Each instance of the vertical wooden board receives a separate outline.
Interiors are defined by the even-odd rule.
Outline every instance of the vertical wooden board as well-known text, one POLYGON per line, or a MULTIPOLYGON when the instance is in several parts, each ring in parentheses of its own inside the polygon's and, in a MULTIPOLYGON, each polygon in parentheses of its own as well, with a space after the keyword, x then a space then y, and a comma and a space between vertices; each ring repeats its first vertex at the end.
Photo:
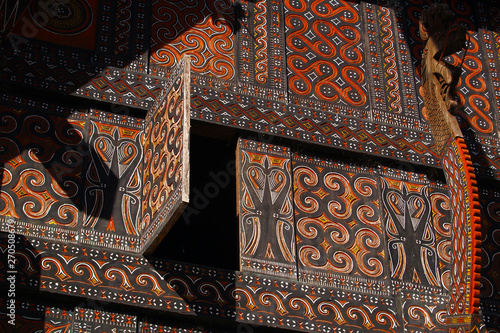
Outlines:
POLYGON ((262 88, 278 89, 282 91, 286 89, 285 74, 286 76, 285 53, 285 48, 283 28, 284 23, 283 14, 283 3, 278 0, 260 0, 256 1, 246 0, 242 0, 235 8, 236 19, 235 27, 238 32, 238 78, 240 82, 262 88))
MULTIPOLYGON (((405 19, 400 8, 386 3, 381 5, 375 3, 363 2, 363 16, 366 27, 365 44, 367 77, 370 88, 371 106, 373 110, 373 116, 375 120, 405 127, 422 126, 418 103, 418 97, 415 82, 416 73, 412 65, 411 52, 409 45, 410 38, 409 29, 405 29, 405 19)), ((413 28, 413 21, 409 28, 413 28)))
POLYGON ((436 247, 436 236, 434 227, 433 212, 430 196, 429 180, 421 174, 392 169, 384 168, 381 172, 380 180, 381 184, 381 197, 385 226, 387 258, 390 266, 390 276, 393 281, 400 282, 404 284, 412 284, 429 288, 442 288, 439 266, 439 259, 436 247))
POLYGON ((165 87, 154 106, 147 116, 144 133, 143 186, 141 208, 142 221, 139 230, 141 238, 140 243, 141 252, 151 253, 175 222, 189 201, 189 142, 190 114, 189 110, 190 100, 190 56, 185 56, 171 74, 165 87))
POLYGON ((135 124, 128 118, 117 117, 103 112, 92 111, 88 123, 88 145, 87 166, 85 173, 84 217, 80 234, 80 242, 83 243, 135 252, 139 251, 140 216, 141 181, 143 150, 142 146, 143 128, 142 123, 135 124))
POLYGON ((237 175, 238 209, 240 229, 240 270, 245 271, 251 271, 296 279, 297 273, 295 254, 295 228, 293 218, 291 160, 289 148, 244 139, 240 139, 237 148, 237 175))
POLYGON ((301 280, 335 286, 342 280, 345 287, 363 286, 372 292, 384 292, 384 285, 379 282, 387 278, 382 225, 379 207, 379 197, 378 182, 373 176, 376 170, 294 153, 293 160, 295 217, 296 221, 299 276, 301 280))

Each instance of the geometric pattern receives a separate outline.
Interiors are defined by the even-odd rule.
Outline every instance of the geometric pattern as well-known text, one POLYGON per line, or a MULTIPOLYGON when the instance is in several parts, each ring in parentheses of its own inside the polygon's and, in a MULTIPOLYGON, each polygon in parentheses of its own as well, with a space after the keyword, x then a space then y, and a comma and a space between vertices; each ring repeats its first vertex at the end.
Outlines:
POLYGON ((434 183, 429 185, 429 198, 432 211, 432 227, 434 230, 436 249, 439 271, 440 278, 439 278, 441 286, 449 292, 451 273, 451 255, 452 251, 451 246, 451 228, 450 219, 451 213, 450 211, 451 205, 448 188, 444 186, 439 186, 434 183))
POLYGON ((306 99, 318 99, 343 105, 347 105, 366 110, 369 105, 367 98, 368 94, 364 70, 365 62, 363 50, 365 46, 360 38, 365 34, 360 21, 360 9, 358 4, 350 4, 345 2, 341 5, 320 1, 307 5, 299 1, 286 1, 285 6, 285 15, 288 79, 289 93, 295 97, 306 99))
MULTIPOLYGON (((500 46, 498 4, 492 0, 473 3, 450 2, 451 10, 459 14, 457 21, 470 31, 469 49, 462 66, 459 56, 449 59, 464 72, 457 86, 459 120, 471 155, 464 153, 464 142, 453 142, 442 161, 450 188, 394 168, 369 168, 295 155, 289 148, 278 145, 286 157, 266 149, 242 151, 266 156, 264 162, 244 160, 242 166, 255 167, 253 176, 265 174, 267 190, 284 178, 271 178, 270 162, 277 157, 290 163, 285 171, 299 180, 287 183, 292 204, 297 204, 291 218, 284 209, 278 219, 291 223, 293 217, 305 224, 308 195, 332 217, 313 216, 315 231, 298 224, 286 237, 294 259, 298 280, 247 272, 237 272, 163 261, 125 254, 133 240, 147 246, 144 235, 155 234, 165 215, 171 214, 183 195, 174 185, 181 184, 188 189, 179 167, 173 167, 174 176, 157 173, 145 162, 148 154, 160 156, 172 147, 176 165, 188 166, 176 149, 189 146, 182 138, 165 149, 144 132, 170 122, 160 115, 167 108, 157 107, 146 121, 78 106, 78 98, 26 97, 16 89, 26 87, 88 98, 96 109, 100 102, 127 105, 127 111, 150 110, 162 88, 166 84, 174 101, 189 82, 176 81, 175 65, 186 52, 194 55, 191 112, 193 119, 326 147, 328 151, 343 150, 410 163, 400 167, 423 165, 433 169, 441 165, 416 93, 421 83, 416 71, 421 57, 422 44, 415 27, 423 2, 419 0, 379 5, 372 2, 245 0, 239 2, 188 0, 171 1, 87 0, 59 4, 94 8, 79 17, 71 33, 90 37, 80 43, 78 38, 49 37, 67 34, 55 20, 40 31, 37 40, 21 37, 19 45, 7 45, 1 81, 15 86, 1 96, 0 151, 1 171, 0 213, 2 226, 15 219, 17 235, 35 236, 29 245, 17 236, 18 286, 24 295, 41 291, 56 292, 65 300, 88 299, 185 315, 196 315, 209 322, 215 317, 237 322, 306 331, 443 331, 446 320, 459 332, 466 320, 477 320, 466 313, 482 311, 486 331, 499 332, 498 301, 490 296, 498 294, 497 191, 483 191, 480 198, 483 209, 483 244, 480 240, 474 175, 500 178, 499 101, 500 46), (349 273, 322 269, 323 252, 318 260, 308 253, 323 251, 339 258, 352 258, 367 252, 365 266, 353 264, 349 273), (178 194, 161 206, 162 199, 145 195, 136 189, 149 182, 152 189, 166 179, 169 194, 178 194), (300 174, 306 168, 313 169, 318 183, 309 186, 300 174), (374 258, 383 264, 381 273, 364 273, 374 258), (82 243, 90 230, 97 244, 107 244, 112 250, 82 243), (444 305, 449 302, 449 313, 465 315, 444 320, 444 305), (334 218, 350 205, 352 219, 334 218), (94 221, 98 205, 110 211, 94 221), (106 186, 116 196, 98 199, 106 186), (380 241, 358 236, 372 231, 380 241), (484 253, 479 281, 479 249, 484 253), (373 212, 368 217, 361 215, 367 205, 373 212), (310 239, 320 237, 326 240, 318 246, 310 239), (349 232, 348 238, 327 224, 349 232), (125 203, 125 213, 112 206, 125 203), (142 223, 149 213, 148 225, 142 223)), ((72 323, 74 330, 121 329, 130 331, 199 330, 194 327, 148 327, 132 315, 130 328, 93 318, 122 318, 117 314, 92 312, 85 304, 67 310, 46 309, 44 329, 60 330, 72 323)), ((265 210, 257 205, 259 195, 250 192, 251 179, 247 177, 243 194, 253 198, 245 213, 265 210)), ((35 324, 32 315, 21 318, 25 331, 35 324)), ((1 238, 2 267, 6 266, 6 237, 1 238)), ((37 20, 31 7, 22 14, 37 20)), ((0 270, 0 280, 5 289, 5 270, 0 270)), ((185 125, 189 105, 182 109, 185 125)), ((173 113, 176 125, 181 113, 173 113)))
POLYGON ((395 8, 380 6, 367 2, 363 3, 366 20, 368 45, 367 50, 367 72, 371 74, 369 81, 372 88, 371 104, 373 108, 373 119, 377 121, 390 122, 392 117, 401 121, 412 119, 421 122, 421 116, 418 108, 417 93, 414 75, 410 50, 406 36, 402 32, 404 28, 401 12, 395 8))
POLYGON ((419 184, 382 176, 382 198, 386 225, 387 245, 388 258, 390 266, 392 279, 413 283, 428 285, 434 287, 441 287, 438 266, 438 257, 436 249, 436 238, 433 226, 429 188, 426 184, 419 184))
POLYGON ((80 306, 72 306, 68 303, 66 308, 55 306, 46 300, 20 297, 16 298, 16 326, 11 325, 3 321, 2 315, 0 318, 0 327, 4 333, 16 332, 31 333, 41 332, 54 333, 87 332, 105 332, 128 333, 137 333, 136 328, 138 324, 136 316, 122 313, 105 311, 99 304, 87 304, 84 302, 77 304, 80 306), (83 307, 83 305, 88 306, 94 306, 94 308, 83 307))
POLYGON ((234 20, 232 3, 228 0, 216 1, 202 1, 198 0, 192 1, 184 0, 180 1, 158 1, 153 4, 152 19, 151 62, 156 65, 164 66, 168 69, 172 67, 181 59, 184 54, 190 54, 192 58, 192 68, 194 72, 229 80, 234 78, 235 74, 234 61, 234 39, 233 28, 234 20))
POLYGON ((38 226, 43 229, 42 233, 56 235, 62 239, 70 241, 75 241, 79 223, 82 219, 81 210, 83 189, 82 182, 84 135, 85 117, 70 116, 66 118, 58 117, 52 114, 47 114, 41 110, 35 113, 20 109, 2 106, 0 110, 2 114, 2 123, 0 127, 0 141, 2 148, 0 159, 0 168, 2 175, 0 195, 0 214, 4 217, 18 219, 25 222, 31 221, 35 226, 24 231, 33 231, 38 226))
POLYGON ((141 235, 140 249, 146 249, 149 254, 161 240, 171 227, 189 200, 189 138, 190 118, 188 113, 190 102, 190 67, 189 56, 184 56, 174 69, 164 89, 160 94, 157 101, 147 116, 145 123, 143 143, 144 147, 144 159, 142 179, 142 197, 140 201, 141 211, 141 224, 139 228, 141 235))
MULTIPOLYGON (((206 77, 232 79, 237 77, 240 82, 233 91, 243 97, 288 101, 286 108, 291 113, 306 112, 358 117, 380 127, 388 126, 398 131, 383 136, 394 147, 373 152, 394 159, 436 165, 436 159, 418 156, 432 151, 432 140, 427 140, 420 148, 421 134, 427 135, 426 121, 420 114, 421 103, 415 97, 421 81, 414 73, 420 59, 421 48, 419 36, 413 28, 421 10, 415 6, 416 0, 405 3, 397 11, 394 6, 369 3, 318 2, 301 7, 296 1, 280 2, 268 0, 241 2, 241 8, 226 1, 216 3, 158 2, 153 5, 146 1, 107 0, 98 3, 99 10, 92 13, 96 37, 94 54, 89 50, 56 47, 51 41, 21 38, 16 55, 7 49, 8 68, 2 75, 2 81, 54 91, 72 92, 86 98, 127 105, 134 108, 149 109, 164 80, 166 74, 173 65, 154 61, 155 53, 172 48, 169 59, 178 61, 183 53, 203 54, 202 58, 195 61, 196 72, 206 77), (338 76, 324 83, 345 90, 345 95, 334 93, 340 102, 328 102, 294 93, 292 83, 288 93, 284 86, 286 81, 318 83, 329 70, 320 66, 335 67, 338 76), (341 73, 350 61, 354 61, 356 51, 360 51, 363 80, 359 82, 341 73), (361 106, 348 103, 346 98, 358 91, 366 94, 366 102, 361 106), (328 43, 334 45, 335 54, 330 64, 318 65, 325 61, 328 43), (167 17, 184 17, 187 12, 197 16, 193 21, 179 20, 178 27, 167 17), (317 67, 319 72, 298 68, 298 61, 317 67), (131 73, 150 73, 156 75, 136 76, 128 83, 125 79, 131 73), (288 66, 287 78, 281 69, 285 68, 285 52, 293 66, 288 66), (196 36, 199 46, 191 45, 187 36, 196 36), (152 55, 147 54, 152 31, 152 55), (265 74, 267 83, 259 83, 258 78, 265 74), (307 75, 298 81, 300 71, 307 71, 307 75), (315 26, 305 19, 311 16, 315 26), (148 24, 148 15, 152 15, 152 23, 148 24), (163 35, 155 33, 165 28, 163 35), (237 57, 231 49, 238 49, 237 57), (227 74, 221 74, 222 67, 227 74)), ((494 13, 499 4, 490 1, 487 7, 482 2, 469 5, 469 18, 460 5, 449 4, 472 33, 469 50, 463 66, 464 79, 459 82, 457 92, 464 106, 458 110, 473 157, 477 174, 500 178, 499 139, 497 134, 499 83, 498 78, 500 40, 494 30, 498 25, 494 13)), ((342 149, 362 151, 364 147, 337 142, 342 149)), ((296 139, 316 142, 309 136, 293 133, 296 139)), ((334 119, 323 118, 323 122, 337 125, 334 119)), ((456 57, 451 61, 458 65, 461 61, 456 57)))
POLYGON ((293 220, 292 185, 290 150, 284 147, 266 144, 253 141, 240 139, 238 143, 237 156, 238 156, 237 173, 238 202, 240 223, 240 247, 241 271, 252 271, 277 275, 289 278, 296 278, 295 239, 295 228, 293 220))
POLYGON ((297 247, 299 270, 301 278, 316 274, 321 276, 349 275, 364 279, 382 279, 387 276, 385 269, 384 239, 380 211, 378 182, 373 176, 373 170, 334 162, 309 156, 293 154, 294 195, 295 213, 297 229, 297 247))
POLYGON ((55 91, 94 100, 103 101, 145 110, 150 110, 165 81, 144 74, 140 74, 109 66, 95 65, 82 71, 81 68, 89 67, 85 62, 76 60, 69 61, 63 57, 54 56, 41 59, 32 59, 31 54, 27 53, 25 58, 18 57, 11 55, 5 56, 9 64, 0 74, 0 80, 6 83, 13 83, 31 87, 38 87, 45 90, 55 91))
POLYGON ((48 41, 67 46, 91 50, 95 48, 96 30, 96 26, 99 18, 94 16, 98 13, 98 1, 94 0, 85 0, 83 1, 70 1, 58 3, 55 5, 43 5, 36 1, 32 1, 28 8, 20 19, 19 23, 14 27, 13 32, 20 36, 29 36, 38 40, 48 41))
POLYGON ((432 135, 427 132, 416 129, 407 129, 401 127, 377 124, 363 118, 362 114, 358 112, 351 113, 347 116, 340 115, 338 106, 332 107, 323 111, 307 107, 295 106, 270 100, 265 97, 245 95, 242 92, 238 93, 239 86, 211 79, 193 75, 191 118, 213 123, 295 139, 334 148, 366 153, 418 164, 437 165, 438 157, 434 150, 432 135))
POLYGON ((450 290, 451 296, 448 307, 448 314, 453 316, 450 320, 459 322, 469 314, 477 314, 479 309, 479 303, 481 259, 481 222, 478 197, 477 183, 471 165, 470 156, 463 138, 457 138, 450 142, 443 156, 443 164, 447 181, 450 191, 452 231, 452 259, 451 282, 450 290))
POLYGON ((236 27, 238 27, 238 41, 239 65, 238 78, 241 82, 249 87, 255 87, 275 89, 282 91, 286 90, 285 73, 285 54, 284 54, 282 25, 283 19, 283 2, 275 0, 263 0, 255 1, 241 0, 241 13, 238 21, 236 21, 236 27))
MULTIPOLYGON (((456 112, 463 118, 463 122, 467 125, 467 130, 471 131, 480 136, 498 139, 498 132, 495 120, 495 111, 499 110, 493 98, 494 94, 492 85, 487 85, 487 73, 483 68, 485 62, 481 45, 491 38, 491 34, 484 35, 479 32, 469 32, 469 46, 466 57, 461 65, 463 70, 462 74, 463 80, 460 80, 456 88, 456 93, 461 106, 456 112)), ((452 64, 460 66, 461 57, 454 55, 452 64)))
POLYGON ((405 325, 405 329, 409 332, 438 332, 443 333, 448 332, 448 328, 445 323, 446 309, 448 297, 441 295, 437 296, 434 294, 422 294, 416 293, 410 288, 407 290, 402 290, 402 314, 405 325))
POLYGON ((145 120, 92 110, 85 112, 61 109, 50 110, 47 104, 38 107, 34 101, 27 101, 27 109, 2 105, 2 122, 0 128, 0 139, 3 149, 0 155, 2 177, 0 196, 1 223, 3 228, 13 220, 16 225, 16 233, 48 239, 58 239, 73 243, 88 244, 135 252, 152 251, 151 243, 159 242, 187 201, 187 175, 188 139, 189 117, 185 111, 189 103, 189 64, 183 60, 175 69, 159 99, 145 120))
MULTIPOLYGON (((18 268, 19 290, 29 291, 35 289, 60 295, 77 296, 84 294, 89 301, 129 305, 130 309, 138 308, 155 310, 210 319, 216 317, 242 323, 261 325, 263 320, 269 326, 305 331, 335 332, 336 328, 369 331, 376 327, 388 332, 398 332, 402 325, 396 314, 395 299, 374 297, 360 289, 354 291, 332 288, 325 288, 285 279, 280 281, 255 274, 214 269, 151 259, 105 250, 54 242, 44 242, 34 239, 26 247, 18 268)), ((96 325, 88 322, 93 311, 82 306, 73 316, 74 320, 87 325, 96 325)), ((5 285, 5 271, 0 271, 0 284, 5 285)), ((119 320, 128 318, 124 315, 114 317, 119 320)), ((5 265, 6 257, 1 256, 1 263, 5 265)), ((135 320, 135 316, 130 316, 129 322, 135 320)), ((107 317, 104 312, 103 321, 107 317)))
POLYGON ((140 72, 144 74, 148 73, 149 69, 149 64, 148 55, 150 43, 150 29, 149 16, 151 12, 151 1, 143 0, 131 1, 133 0, 101 0, 99 3, 99 11, 96 15, 99 19, 97 23, 97 35, 95 51, 98 63, 102 63, 108 66, 118 67, 127 70, 140 72))
MULTIPOLYGON (((132 309, 151 309, 173 314, 195 315, 203 319, 221 318, 241 323, 261 325, 263 320, 267 326, 304 331, 332 332, 343 330, 371 331, 377 327, 386 332, 399 332, 404 327, 426 332, 442 331, 448 297, 438 292, 421 291, 415 285, 401 286, 378 295, 361 284, 354 285, 349 290, 342 285, 336 287, 300 282, 246 272, 238 272, 166 261, 86 246, 79 246, 66 243, 33 239, 29 242, 17 235, 17 285, 20 295, 17 301, 26 304, 18 307, 18 322, 35 325, 34 318, 40 318, 52 325, 78 321, 80 325, 91 325, 98 310, 102 313, 101 324, 109 324, 115 319, 115 326, 131 329, 137 325, 148 332, 137 316, 124 313, 107 316, 108 310, 102 309, 104 304, 127 305, 132 314, 137 312, 132 309), (47 307, 44 316, 35 314, 41 308, 31 306, 37 299, 24 300, 20 294, 34 290, 58 294, 77 303, 67 302, 68 306, 76 303, 75 310, 47 307), (78 302, 82 294, 86 294, 86 303, 78 302), (400 303, 402 318, 397 314, 399 307, 400 303)), ((5 270, 0 270, 0 279, 2 288, 6 287, 5 270)), ((3 249, 7 243, 7 235, 1 234, 0 243, 3 249)), ((0 265, 7 265, 7 255, 1 255, 0 265)), ((151 331, 156 326, 155 322, 147 325, 151 331)), ((490 310, 484 314, 491 316, 490 310)), ((48 304, 45 300, 39 304, 48 304)))
MULTIPOLYGON (((111 124, 90 118, 88 143, 89 157, 85 180, 84 210, 85 214, 82 222, 83 232, 80 241, 84 243, 99 245, 99 241, 110 242, 110 238, 117 235, 125 237, 127 246, 136 243, 139 236, 140 213, 141 181, 143 152, 142 143, 143 132, 141 127, 128 127, 111 124)), ((123 245, 124 240, 120 237, 123 245)))
MULTIPOLYGON (((149 1, 143 0, 134 1, 130 0, 87 0, 59 3, 47 8, 33 1, 13 30, 13 34, 8 37, 12 47, 17 51, 34 51, 32 47, 40 49, 30 55, 35 55, 39 52, 52 56, 57 54, 70 53, 66 60, 73 60, 80 57, 85 58, 85 65, 78 68, 85 70, 90 65, 98 63, 103 67, 110 66, 147 73, 148 62, 147 55, 149 44, 148 15, 151 11, 149 1)), ((21 4, 19 8, 26 5, 21 4)), ((26 1, 17 1, 21 3, 26 1)))
POLYGON ((362 111, 372 121, 406 127, 414 122, 419 129, 424 127, 419 111, 411 55, 407 39, 403 32, 405 28, 398 11, 391 6, 378 5, 367 2, 356 3, 319 1, 312 4, 307 4, 296 1, 285 2, 285 22, 289 91, 291 102, 304 106, 314 103, 321 108, 330 104, 340 105, 362 111))

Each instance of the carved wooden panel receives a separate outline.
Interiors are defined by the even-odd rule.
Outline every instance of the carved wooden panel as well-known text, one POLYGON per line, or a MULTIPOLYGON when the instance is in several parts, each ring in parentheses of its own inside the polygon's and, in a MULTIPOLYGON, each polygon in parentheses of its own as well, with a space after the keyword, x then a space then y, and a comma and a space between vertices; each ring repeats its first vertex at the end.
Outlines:
POLYGON ((84 215, 79 239, 83 243, 138 251, 139 228, 141 221, 139 202, 141 197, 141 181, 143 152, 142 143, 143 135, 142 126, 127 126, 123 124, 115 124, 104 118, 108 114, 100 114, 96 112, 94 117, 90 117, 88 124, 88 148, 87 165, 85 176, 84 215))
POLYGON ((174 66, 184 54, 191 54, 193 71, 207 75, 211 75, 228 80, 233 79, 235 75, 234 56, 234 27, 233 4, 230 0, 214 1, 196 0, 166 1, 162 0, 154 3, 152 13, 151 62, 156 65, 151 68, 154 74, 159 75, 174 66))
MULTIPOLYGON (((75 300, 81 299, 82 292, 90 305, 108 304, 127 305, 128 313, 115 313, 113 317, 105 308, 99 318, 95 317, 97 309, 90 309, 84 304, 78 306, 73 318, 81 323, 81 327, 96 327, 99 322, 105 327, 114 323, 116 328, 127 329, 134 325, 144 328, 136 320, 137 315, 147 309, 175 315, 185 315, 187 319, 197 316, 208 321, 216 319, 232 323, 245 323, 301 331, 315 330, 332 333, 340 329, 363 331, 378 329, 388 332, 399 332, 404 325, 397 313, 396 299, 390 294, 376 296, 362 286, 356 286, 351 290, 313 285, 278 277, 263 276, 259 274, 216 269, 193 265, 170 262, 103 249, 81 246, 66 245, 62 243, 32 239, 32 243, 20 246, 23 242, 19 241, 19 249, 22 254, 18 276, 22 277, 17 286, 19 291, 39 290, 75 300)), ((0 271, 0 285, 5 286, 5 271, 0 271)), ((6 255, 1 255, 1 264, 6 264, 6 255)), ((424 299, 425 304, 436 305, 434 301, 424 299)), ((153 325, 150 329, 160 328, 164 325, 153 325)), ((6 239, 2 235, 0 242, 6 243, 6 239)), ((70 319, 66 314, 65 323, 70 319)))
MULTIPOLYGON (((377 178, 372 176, 377 170, 332 161, 310 156, 293 154, 293 163, 295 217, 297 226, 297 242, 298 264, 301 281, 317 281, 331 285, 333 279, 348 276, 359 278, 364 282, 375 279, 379 280, 387 278, 383 226, 383 221, 380 214, 379 185, 377 178)), ((379 291, 384 289, 373 282, 373 288, 379 291)))
POLYGON ((365 62, 364 47, 362 39, 364 28, 361 24, 360 4, 343 1, 333 6, 326 1, 318 1, 311 3, 307 3, 299 1, 285 1, 287 54, 288 80, 290 94, 296 98, 307 99, 317 99, 355 107, 361 109, 366 109, 368 105, 368 93, 366 84, 367 78, 360 65, 365 62))
POLYGON ((449 332, 445 322, 445 318, 447 314, 446 305, 447 305, 448 297, 444 295, 437 295, 434 293, 417 293, 413 288, 409 287, 410 288, 401 290, 401 314, 405 323, 405 330, 412 332, 438 332, 442 333, 449 332))
POLYGON ((142 220, 139 228, 141 235, 140 247, 151 253, 176 220, 189 200, 189 139, 190 117, 189 113, 190 97, 190 68, 189 57, 184 57, 175 68, 152 110, 148 113, 144 133, 144 152, 142 184, 141 215, 142 220))
POLYGON ((235 14, 239 20, 235 23, 238 28, 239 73, 239 80, 247 86, 251 91, 253 87, 276 89, 283 91, 286 85, 285 78, 286 73, 284 36, 283 29, 284 22, 282 1, 274 0, 260 0, 256 1, 240 0, 241 8, 238 12, 235 6, 235 14))
POLYGON ((452 252, 451 271, 451 283, 450 288, 451 296, 448 310, 450 315, 467 315, 478 312, 479 304, 480 282, 481 230, 481 223, 475 176, 473 172, 470 160, 470 156, 463 139, 457 138, 448 145, 443 157, 443 165, 450 191, 451 211, 452 252), (476 188, 475 195, 472 189, 476 188))
POLYGON ((387 255, 390 267, 390 276, 393 280, 431 287, 438 288, 442 287, 439 260, 436 244, 436 234, 433 217, 438 212, 433 211, 443 207, 433 207, 437 198, 431 203, 431 191, 428 179, 416 173, 405 173, 399 177, 390 176, 391 169, 381 175, 381 196, 384 213, 387 255))
POLYGON ((295 254, 295 229, 293 217, 292 184, 290 150, 284 147, 249 140, 239 139, 237 153, 237 177, 238 209, 240 228, 240 248, 241 270, 267 273, 287 277, 296 277, 297 272, 295 254))
POLYGON ((189 104, 189 62, 182 61, 172 73, 165 89, 146 120, 93 110, 80 111, 34 100, 5 95, 0 128, 0 141, 4 149, 0 153, 0 169, 3 175, 0 192, 0 220, 5 227, 8 220, 15 220, 17 233, 51 239, 56 239, 135 252, 153 251, 151 244, 159 241, 175 220, 188 200, 188 165, 189 115, 187 111, 189 104))
POLYGON ((42 108, 38 112, 7 106, 1 106, 2 122, 0 128, 1 153, 0 158, 2 176, 0 192, 0 213, 3 219, 12 218, 19 222, 24 232, 32 235, 75 242, 77 238, 77 232, 82 220, 83 210, 85 141, 84 142, 85 124, 85 116, 77 114, 65 113, 66 118, 55 112, 42 108))
POLYGON ((451 261, 452 257, 451 238, 451 212, 451 203, 449 191, 446 185, 431 182, 429 185, 429 197, 432 213, 432 226, 434 230, 436 248, 440 279, 441 286, 449 292, 451 277, 451 261))
POLYGON ((23 37, 35 38, 39 40, 49 41, 68 46, 86 49, 94 49, 96 38, 96 27, 99 20, 97 16, 98 4, 98 0, 86 0, 82 1, 68 1, 51 5, 43 2, 36 1, 32 1, 12 32, 23 37))
POLYGON ((137 333, 137 316, 127 314, 113 313, 100 308, 94 309, 79 307, 75 307, 73 311, 73 318, 72 329, 76 332, 101 333, 137 333))

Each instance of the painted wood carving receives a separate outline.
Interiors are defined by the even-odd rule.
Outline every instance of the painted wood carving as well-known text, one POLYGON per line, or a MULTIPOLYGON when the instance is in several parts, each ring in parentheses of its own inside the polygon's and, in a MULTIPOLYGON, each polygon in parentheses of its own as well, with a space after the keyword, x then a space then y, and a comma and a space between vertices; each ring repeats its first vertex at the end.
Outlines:
POLYGON ((453 13, 446 4, 436 4, 422 12, 419 24, 421 38, 426 41, 424 52, 422 56, 421 74, 422 78, 423 96, 429 120, 438 150, 442 151, 448 140, 462 134, 455 117, 450 114, 458 105, 454 98, 453 94, 460 75, 460 69, 446 62, 444 58, 465 48, 466 36, 466 29, 457 25, 452 25, 453 13))
POLYGON ((55 109, 51 110, 45 104, 41 114, 36 107, 22 109, 3 107, 3 122, 0 139, 3 149, 1 158, 3 175, 0 210, 4 226, 7 218, 14 218, 16 222, 16 231, 22 234, 50 239, 62 239, 72 243, 86 244, 140 253, 151 251, 169 229, 188 201, 188 172, 189 102, 189 61, 182 60, 176 67, 146 120, 116 115, 96 110, 85 112, 74 110, 55 109))
POLYGON ((451 254, 450 297, 447 322, 451 332, 479 332, 479 311, 481 244, 481 226, 477 183, 470 154, 455 116, 450 114, 458 105, 453 95, 460 76, 460 69, 442 59, 464 48, 466 39, 466 28, 451 24, 454 15, 447 4, 434 4, 423 11, 419 22, 420 34, 426 42, 422 60, 423 95, 428 117, 437 147, 442 156, 442 162, 450 189, 452 250, 451 254))
POLYGON ((237 153, 237 188, 239 196, 240 246, 241 270, 267 273, 291 278, 297 275, 295 241, 295 227, 293 218, 292 185, 290 150, 285 147, 276 146, 249 140, 239 139, 237 153))
POLYGON ((331 278, 346 275, 372 280, 386 278, 382 222, 380 214, 379 185, 376 179, 371 175, 374 171, 327 160, 294 154, 293 159, 294 194, 295 216, 297 228, 297 248, 300 277, 307 281, 315 275, 331 278))

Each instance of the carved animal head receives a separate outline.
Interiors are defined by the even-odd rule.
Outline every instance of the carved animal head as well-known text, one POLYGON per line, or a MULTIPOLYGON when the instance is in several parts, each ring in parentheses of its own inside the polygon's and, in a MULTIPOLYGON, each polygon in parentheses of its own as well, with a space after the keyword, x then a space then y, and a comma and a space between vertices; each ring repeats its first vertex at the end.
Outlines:
POLYGON ((466 39, 466 29, 463 27, 452 23, 454 15, 447 4, 438 4, 434 3, 422 12, 419 22, 420 37, 424 40, 428 40, 427 44, 432 43, 433 53, 432 51, 433 56, 441 58, 457 52, 465 47, 466 39))

